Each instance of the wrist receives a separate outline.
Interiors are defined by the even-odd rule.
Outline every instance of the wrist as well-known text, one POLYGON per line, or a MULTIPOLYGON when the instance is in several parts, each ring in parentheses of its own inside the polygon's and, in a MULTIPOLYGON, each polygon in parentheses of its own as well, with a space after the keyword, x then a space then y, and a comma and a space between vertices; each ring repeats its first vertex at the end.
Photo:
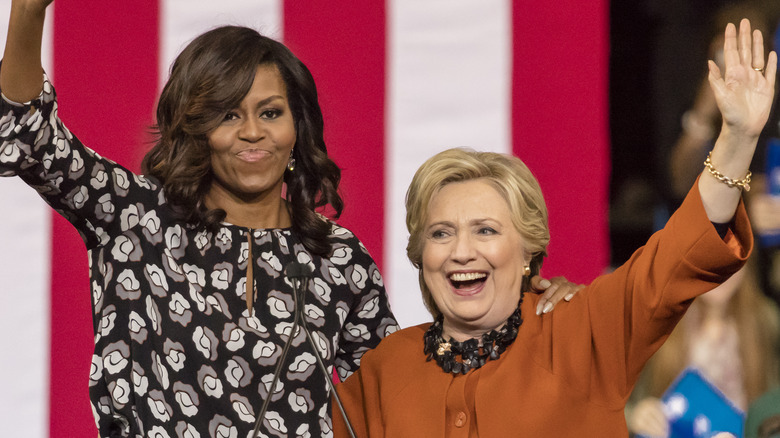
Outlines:
POLYGON ((705 168, 712 177, 725 184, 730 188, 737 188, 746 191, 750 191, 751 187, 750 186, 752 174, 749 170, 743 178, 735 179, 725 175, 715 168, 712 162, 712 152, 710 152, 704 162, 705 168))
POLYGON ((760 136, 760 132, 753 132, 742 129, 736 129, 732 126, 724 122, 722 125, 721 130, 718 136, 718 142, 723 141, 732 144, 738 145, 734 150, 738 150, 741 152, 746 148, 750 148, 754 150, 760 136))
POLYGON ((45 14, 47 5, 43 5, 39 2, 24 1, 18 0, 13 0, 12 5, 12 13, 16 12, 20 18, 27 20, 41 21, 45 18, 45 14))

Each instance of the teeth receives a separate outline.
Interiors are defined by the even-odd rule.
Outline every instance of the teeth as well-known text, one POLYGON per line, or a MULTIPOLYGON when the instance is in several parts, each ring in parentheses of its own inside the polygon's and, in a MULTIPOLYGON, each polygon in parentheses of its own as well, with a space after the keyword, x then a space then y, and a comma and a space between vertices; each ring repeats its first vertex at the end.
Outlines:
POLYGON ((488 275, 484 273, 469 272, 471 273, 454 273, 450 275, 450 280, 455 281, 471 281, 484 278, 488 275))

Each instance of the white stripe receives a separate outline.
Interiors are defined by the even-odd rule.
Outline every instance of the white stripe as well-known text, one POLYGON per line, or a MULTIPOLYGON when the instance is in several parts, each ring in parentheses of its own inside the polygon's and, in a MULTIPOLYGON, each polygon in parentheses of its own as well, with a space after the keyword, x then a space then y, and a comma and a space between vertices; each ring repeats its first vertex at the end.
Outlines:
POLYGON ((0 182, 0 202, 4 212, 0 218, 0 294, 4 303, 0 311, 0 349, 3 358, 0 363, 0 436, 18 436, 41 437, 48 436, 49 353, 50 245, 51 236, 50 209, 37 195, 18 178, 3 178, 0 182))
POLYGON ((282 0, 243 0, 209 1, 194 2, 190 0, 163 0, 161 4, 161 48, 160 71, 161 85, 167 79, 170 68, 175 58, 186 45, 190 41, 203 32, 222 25, 240 25, 250 27, 269 37, 277 39, 281 38, 282 32, 282 0))
POLYGON ((478 150, 511 151, 510 115, 511 111, 511 3, 507 0, 487 0, 479 2, 468 0, 394 0, 389 3, 389 99, 389 114, 387 126, 387 186, 386 190, 385 271, 391 304, 401 326, 405 327, 431 320, 430 316, 422 304, 416 272, 406 257, 405 249, 408 237, 405 225, 405 193, 414 172, 425 159, 444 149, 457 146, 469 146, 478 150))
MULTIPOLYGON (((0 309, 0 350, 3 358, 0 362, 0 436, 47 437, 48 433, 49 352, 51 210, 34 191, 17 178, 1 178, 0 183, 0 205, 2 209, 0 216, 0 295, 4 304, 0 309)), ((43 41, 42 57, 44 68, 51 74, 52 45, 51 32, 53 8, 49 7, 43 41)), ((1 0, 0 5, 0 37, 4 48, 11 0, 1 0)))

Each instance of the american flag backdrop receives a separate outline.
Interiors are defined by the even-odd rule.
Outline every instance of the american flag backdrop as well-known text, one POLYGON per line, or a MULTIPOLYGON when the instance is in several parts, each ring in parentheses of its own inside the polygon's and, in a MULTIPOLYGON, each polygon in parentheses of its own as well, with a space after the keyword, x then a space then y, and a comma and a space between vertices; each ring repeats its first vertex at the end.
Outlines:
MULTIPOLYGON (((608 264, 607 191, 609 168, 608 127, 608 0, 539 2, 527 0, 134 0, 130 1, 56 0, 48 10, 44 46, 44 65, 58 92, 61 119, 92 149, 136 170, 148 146, 156 99, 175 55, 195 35, 220 24, 246 24, 285 42, 313 72, 320 94, 329 151, 343 171, 342 192, 347 207, 340 221, 360 237, 381 267, 394 311, 403 327, 430 320, 419 296, 417 275, 405 257, 404 195, 411 176, 424 159, 445 148, 462 146, 515 153, 527 163, 540 181, 549 207, 552 240, 543 274, 564 275, 575 282, 587 282, 603 271, 608 264)), ((88 378, 92 347, 92 325, 86 251, 77 233, 17 178, 0 178, 0 421, 0 437, 95 437, 96 431, 88 398, 88 378)), ((10 0, 0 0, 0 34, 4 44, 10 0)))

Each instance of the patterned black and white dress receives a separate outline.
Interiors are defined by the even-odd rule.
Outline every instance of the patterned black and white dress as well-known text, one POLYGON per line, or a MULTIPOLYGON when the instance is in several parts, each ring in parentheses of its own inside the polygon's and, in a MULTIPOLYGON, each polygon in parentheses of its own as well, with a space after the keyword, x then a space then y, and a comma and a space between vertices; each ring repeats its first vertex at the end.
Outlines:
MULTIPOLYGON (((248 229, 225 223, 215 235, 174 219, 158 180, 136 175, 84 146, 58 119, 55 91, 46 77, 42 94, 27 104, 15 104, 3 99, 0 105, 0 176, 19 176, 77 228, 88 248, 95 340, 90 379, 90 397, 100 436, 174 438, 218 437, 247 438, 252 430, 257 412, 268 393, 274 369, 294 319, 292 289, 282 272, 290 261, 304 262, 314 268, 314 279, 310 282, 305 311, 325 364, 343 379, 358 368, 361 355, 397 328, 377 266, 359 240, 350 231, 333 223, 331 230, 332 255, 326 259, 309 253, 289 229, 248 229), (245 302, 247 263, 252 262, 257 295, 251 315, 245 302), (253 260, 247 261, 251 241, 253 260)), ((301 331, 295 339, 279 382, 274 389, 261 436, 321 437, 331 435, 330 403, 325 379, 316 364, 312 349, 301 331)))

